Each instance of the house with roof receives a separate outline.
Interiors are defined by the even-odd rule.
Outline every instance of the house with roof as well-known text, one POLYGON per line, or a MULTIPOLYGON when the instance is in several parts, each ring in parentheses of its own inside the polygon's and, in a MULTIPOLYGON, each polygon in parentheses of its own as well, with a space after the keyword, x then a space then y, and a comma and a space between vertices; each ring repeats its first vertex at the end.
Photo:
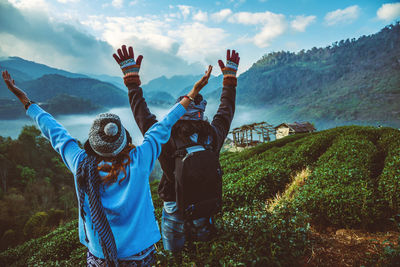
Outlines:
POLYGON ((276 139, 279 139, 284 137, 290 135, 301 133, 310 133, 316 131, 315 127, 309 122, 296 122, 292 123, 282 123, 274 128, 275 130, 275 135, 276 139))

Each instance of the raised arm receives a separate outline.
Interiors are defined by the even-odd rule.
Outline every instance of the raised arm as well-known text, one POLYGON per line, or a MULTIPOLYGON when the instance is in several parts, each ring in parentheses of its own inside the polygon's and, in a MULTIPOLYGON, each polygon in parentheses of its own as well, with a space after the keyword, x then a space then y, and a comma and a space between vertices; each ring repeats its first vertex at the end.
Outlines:
POLYGON ((8 72, 2 72, 2 76, 9 90, 17 96, 27 111, 27 114, 36 122, 42 133, 46 138, 50 140, 52 146, 61 156, 64 162, 74 175, 79 164, 79 158, 84 155, 84 151, 79 146, 74 138, 70 136, 63 126, 56 121, 51 115, 32 102, 24 91, 18 88, 8 72))
POLYGON ((143 92, 141 86, 140 88, 141 83, 139 73, 140 68, 143 57, 142 55, 139 55, 135 62, 133 48, 129 47, 127 51, 125 44, 119 49, 117 51, 118 55, 113 53, 113 56, 117 63, 119 64, 124 75, 124 82, 128 89, 128 95, 131 109, 135 120, 143 136, 147 131, 153 124, 157 122, 156 116, 151 113, 143 96, 143 92))
POLYGON ((230 126, 234 116, 235 108, 236 91, 237 81, 236 74, 238 67, 240 59, 239 54, 232 49, 232 54, 228 48, 226 59, 226 66, 221 59, 218 62, 224 77, 223 78, 223 90, 221 95, 220 104, 218 110, 211 123, 216 132, 216 136, 217 150, 219 151, 223 145, 225 139, 229 132, 230 126))

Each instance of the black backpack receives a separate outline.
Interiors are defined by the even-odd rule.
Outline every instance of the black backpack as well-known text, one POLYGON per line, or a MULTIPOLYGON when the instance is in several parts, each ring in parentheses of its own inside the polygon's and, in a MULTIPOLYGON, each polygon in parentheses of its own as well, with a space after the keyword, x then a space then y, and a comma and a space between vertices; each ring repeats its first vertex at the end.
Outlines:
POLYGON ((213 150, 211 146, 204 141, 209 139, 200 136, 196 142, 192 141, 189 137, 184 140, 180 138, 173 138, 176 149, 175 156, 175 171, 174 169, 176 198, 178 213, 186 219, 191 220, 197 219, 203 217, 210 217, 221 211, 222 205, 222 171, 219 162, 217 153, 213 150))

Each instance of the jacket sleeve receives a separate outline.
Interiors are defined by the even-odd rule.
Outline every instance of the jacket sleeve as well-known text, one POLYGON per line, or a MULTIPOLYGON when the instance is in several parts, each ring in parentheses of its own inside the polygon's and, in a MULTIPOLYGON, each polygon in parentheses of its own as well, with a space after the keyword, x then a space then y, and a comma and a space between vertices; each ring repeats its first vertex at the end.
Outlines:
POLYGON ((142 168, 146 169, 150 172, 152 171, 155 162, 160 155, 161 151, 161 145, 167 143, 170 137, 172 127, 179 119, 182 116, 186 113, 186 109, 179 103, 176 103, 169 112, 161 121, 156 123, 145 133, 143 143, 137 147, 137 151, 139 159, 139 163, 142 168))
POLYGON ((71 172, 75 175, 81 158, 85 155, 84 150, 80 148, 76 140, 72 137, 70 135, 64 127, 59 123, 48 113, 35 104, 31 104, 26 113, 36 122, 42 133, 51 143, 52 147, 60 154, 65 164, 71 172))
POLYGON ((147 104, 143 96, 143 92, 141 87, 137 86, 128 86, 128 93, 130 105, 134 118, 143 136, 147 132, 150 127, 157 122, 156 116, 149 111, 147 104))
POLYGON ((229 85, 224 85, 221 96, 220 103, 219 107, 216 114, 213 118, 211 125, 214 128, 215 132, 217 151, 221 149, 226 138, 229 132, 230 126, 234 115, 235 109, 236 89, 236 85, 227 86, 229 85))

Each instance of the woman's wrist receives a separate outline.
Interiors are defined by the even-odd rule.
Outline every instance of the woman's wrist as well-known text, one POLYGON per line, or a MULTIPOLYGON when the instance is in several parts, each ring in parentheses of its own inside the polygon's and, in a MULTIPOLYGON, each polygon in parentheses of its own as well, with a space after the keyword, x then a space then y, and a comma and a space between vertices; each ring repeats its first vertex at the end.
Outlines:
POLYGON ((25 110, 27 110, 30 106, 30 105, 35 103, 35 102, 31 100, 27 100, 29 101, 25 103, 24 106, 25 110))
POLYGON ((137 87, 141 85, 141 83, 140 76, 138 74, 134 75, 135 74, 131 74, 129 75, 125 75, 123 79, 124 79, 124 83, 128 88, 131 87, 137 87))
POLYGON ((193 89, 186 95, 190 98, 193 99, 197 96, 199 92, 197 90, 193 89))
POLYGON ((187 95, 183 96, 193 102, 194 100, 194 98, 190 96, 187 95))

